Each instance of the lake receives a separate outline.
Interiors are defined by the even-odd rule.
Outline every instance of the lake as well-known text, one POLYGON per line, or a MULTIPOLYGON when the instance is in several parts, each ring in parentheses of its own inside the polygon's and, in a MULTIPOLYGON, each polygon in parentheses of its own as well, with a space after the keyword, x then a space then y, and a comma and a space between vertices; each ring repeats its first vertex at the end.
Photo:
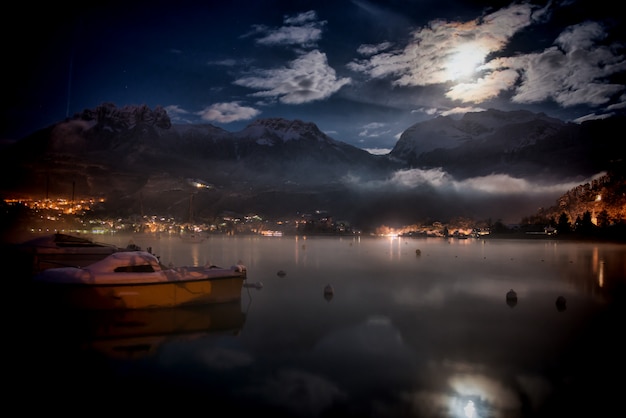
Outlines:
POLYGON ((241 303, 166 311, 68 315, 21 308, 14 317, 19 325, 6 362, 16 374, 8 376, 10 386, 24 395, 19 413, 39 412, 81 415, 100 413, 170 413, 205 416, 259 413, 274 417, 546 417, 573 415, 606 416, 621 404, 625 346, 623 341, 626 273, 626 244, 539 240, 516 240, 420 238, 208 236, 203 242, 186 242, 177 237, 146 235, 120 236, 97 236, 96 240, 126 246, 130 241, 158 255, 164 264, 184 265, 209 263, 226 267, 240 262, 248 267, 248 286, 242 289, 241 303), (518 300, 507 300, 507 292, 514 290, 518 300), (325 293, 326 285, 332 286, 332 294, 325 293), (557 305, 560 296, 566 304, 557 305))

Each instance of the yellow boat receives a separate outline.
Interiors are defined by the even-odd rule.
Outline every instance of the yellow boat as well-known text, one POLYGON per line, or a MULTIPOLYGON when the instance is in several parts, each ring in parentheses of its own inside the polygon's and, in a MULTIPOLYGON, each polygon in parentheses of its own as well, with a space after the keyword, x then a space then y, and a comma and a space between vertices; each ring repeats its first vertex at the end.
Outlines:
POLYGON ((46 269, 33 277, 34 290, 42 305, 94 310, 171 308, 175 307, 240 301, 243 284, 247 277, 247 270, 245 266, 238 264, 225 268, 214 266, 200 266, 166 267, 161 264, 156 256, 151 253, 143 251, 121 251, 109 255, 103 259, 84 267, 63 267, 46 269))

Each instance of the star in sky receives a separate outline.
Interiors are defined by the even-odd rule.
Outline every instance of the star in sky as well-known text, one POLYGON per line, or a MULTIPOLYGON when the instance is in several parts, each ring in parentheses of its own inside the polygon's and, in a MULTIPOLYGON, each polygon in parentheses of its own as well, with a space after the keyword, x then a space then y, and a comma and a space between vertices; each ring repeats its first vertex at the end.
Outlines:
POLYGON ((19 38, 8 46, 9 73, 6 77, 1 139, 16 139, 84 110, 108 102, 118 106, 133 105, 164 106, 174 123, 208 123, 237 132, 256 118, 279 117, 313 122, 332 138, 378 153, 388 153, 403 131, 415 123, 435 117, 494 108, 503 110, 528 109, 572 122, 605 117, 624 111, 626 100, 626 55, 623 19, 613 3, 585 0, 545 1, 541 2, 423 0, 391 1, 373 0, 295 1, 179 1, 174 3, 157 0, 64 6, 45 4, 39 12, 15 14, 23 33, 5 33, 4 39, 19 38))

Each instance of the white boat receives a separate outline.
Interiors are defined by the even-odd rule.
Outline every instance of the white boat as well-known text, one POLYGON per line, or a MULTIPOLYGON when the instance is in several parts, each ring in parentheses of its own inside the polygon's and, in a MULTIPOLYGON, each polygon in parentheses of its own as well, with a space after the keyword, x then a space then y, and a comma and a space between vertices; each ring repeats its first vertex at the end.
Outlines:
POLYGON ((64 267, 47 269, 34 276, 33 281, 40 303, 69 308, 102 310, 119 309, 140 309, 163 308, 230 302, 240 300, 243 284, 247 277, 247 270, 245 266, 238 264, 225 268, 214 266, 198 266, 164 267, 154 254, 144 251, 121 251, 112 254, 101 260, 84 267, 64 267))

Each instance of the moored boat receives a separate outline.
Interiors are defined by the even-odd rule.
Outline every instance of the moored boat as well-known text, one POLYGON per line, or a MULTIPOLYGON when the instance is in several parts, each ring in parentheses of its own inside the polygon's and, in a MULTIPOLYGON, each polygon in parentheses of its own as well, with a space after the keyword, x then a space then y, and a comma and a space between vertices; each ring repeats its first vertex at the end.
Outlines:
POLYGON ((38 236, 13 246, 13 256, 32 274, 51 268, 71 266, 84 266, 100 260, 111 254, 125 250, 114 245, 96 242, 86 237, 60 233, 55 233, 38 236))
POLYGON ((33 279, 34 288, 41 304, 70 308, 99 310, 122 309, 141 309, 164 308, 239 301, 243 284, 247 277, 247 268, 239 263, 228 268, 213 266, 196 266, 164 267, 154 254, 144 251, 120 251, 109 255, 101 260, 84 267, 68 267, 52 268, 39 272, 33 279))

